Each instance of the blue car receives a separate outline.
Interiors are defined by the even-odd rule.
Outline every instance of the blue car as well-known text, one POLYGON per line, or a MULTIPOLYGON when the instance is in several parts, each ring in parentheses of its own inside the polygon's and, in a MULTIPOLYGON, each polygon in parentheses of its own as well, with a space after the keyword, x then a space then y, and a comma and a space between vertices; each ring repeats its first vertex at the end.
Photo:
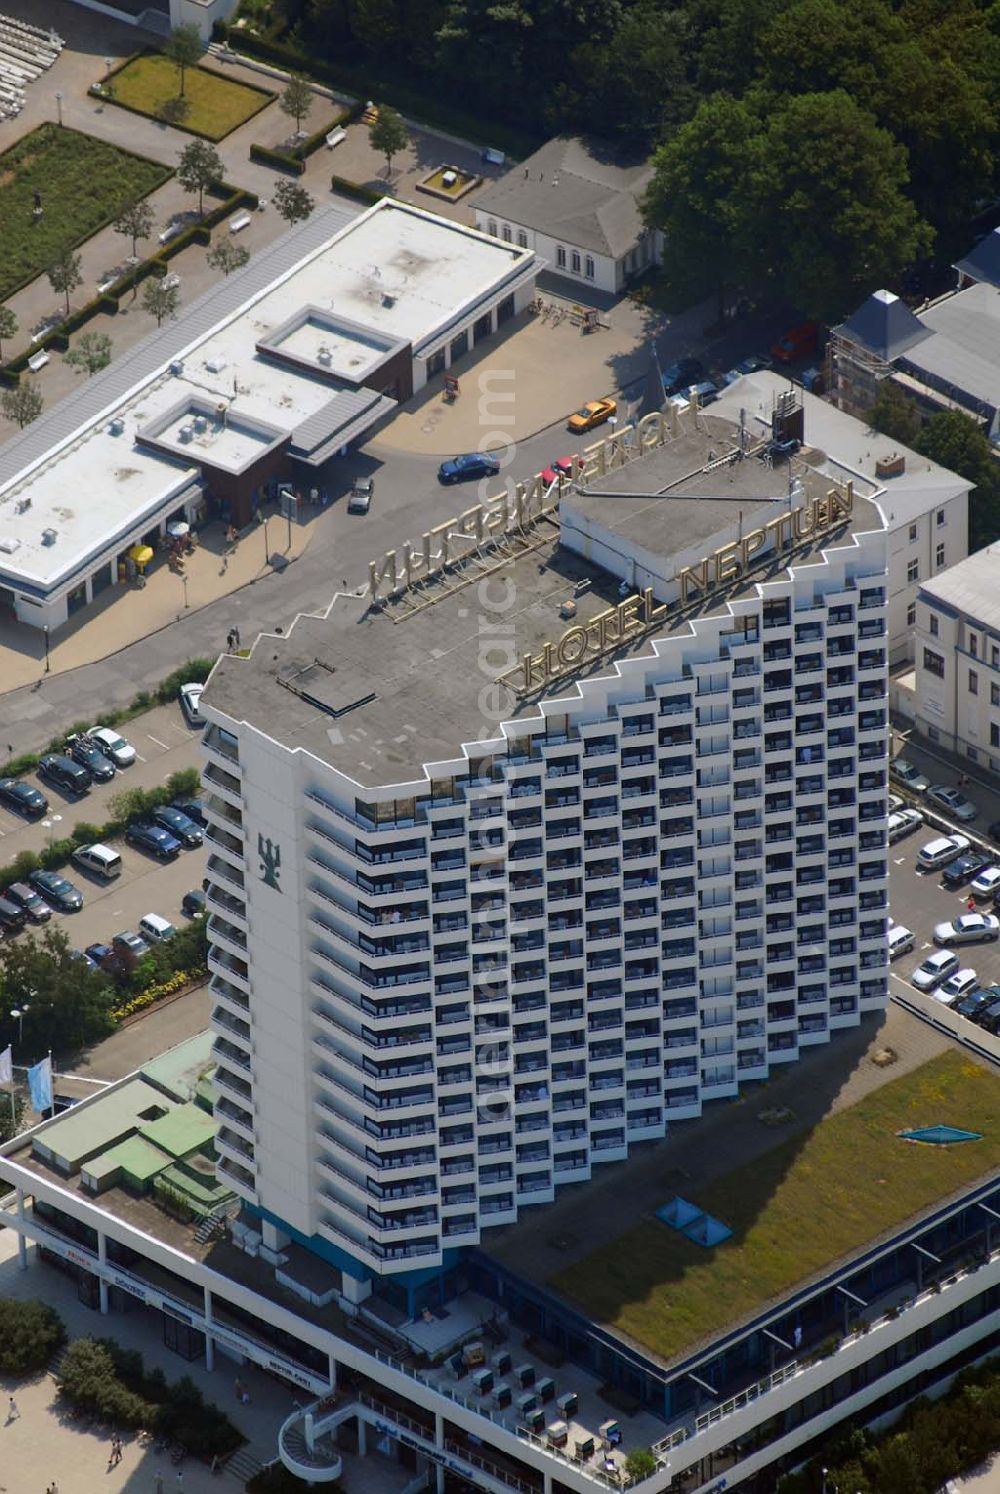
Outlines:
POLYGON ((441 483, 447 484, 489 476, 494 476, 501 470, 498 458, 492 454, 476 452, 463 454, 443 462, 439 468, 438 476, 441 483))
POLYGON ((128 825, 124 837, 127 843, 136 847, 161 860, 173 860, 179 853, 182 844, 176 837, 160 826, 142 823, 128 825))

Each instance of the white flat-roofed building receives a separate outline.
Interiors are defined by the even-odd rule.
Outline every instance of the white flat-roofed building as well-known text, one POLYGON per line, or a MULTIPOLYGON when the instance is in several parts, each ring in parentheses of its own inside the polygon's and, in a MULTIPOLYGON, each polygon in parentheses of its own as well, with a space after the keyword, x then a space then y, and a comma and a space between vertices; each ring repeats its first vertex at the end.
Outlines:
MULTIPOLYGON (((913 660, 917 599, 921 584, 963 560, 968 550, 968 498, 971 482, 869 427, 865 421, 808 392, 801 391, 808 445, 822 452, 840 475, 885 487, 881 503, 888 531, 888 648, 891 668, 913 660)), ((726 388, 715 408, 737 421, 742 408, 753 430, 758 431, 769 423, 775 399, 788 388, 788 379, 780 374, 761 371, 726 388)))
POLYGON ((367 433, 433 376, 494 331, 532 299, 535 255, 418 209, 386 200, 357 216, 341 208, 328 208, 254 258, 246 269, 226 281, 4 446, 0 454, 0 602, 26 623, 54 630, 119 578, 126 554, 138 542, 154 544, 172 519, 198 524, 209 512, 241 527, 250 521, 269 483, 280 477, 312 486, 324 464, 367 433))
MULTIPOLYGON (((286 638, 260 640, 248 659, 221 659, 203 696, 211 920, 221 1172, 261 1216, 270 1245, 295 1235, 358 1279, 432 1265, 607 1161, 771 1070, 886 1002, 886 529, 876 483, 844 481, 825 464, 776 465, 771 443, 713 414, 691 411, 672 427, 664 415, 598 446, 578 490, 562 494, 558 526, 543 494, 477 537, 475 515, 456 520, 447 567, 412 591, 395 555, 373 568, 370 596, 338 599, 325 616, 300 617, 286 638), (490 550, 489 533, 503 531, 506 551, 490 550)), ((786 395, 779 420, 801 429, 802 406, 786 395)))

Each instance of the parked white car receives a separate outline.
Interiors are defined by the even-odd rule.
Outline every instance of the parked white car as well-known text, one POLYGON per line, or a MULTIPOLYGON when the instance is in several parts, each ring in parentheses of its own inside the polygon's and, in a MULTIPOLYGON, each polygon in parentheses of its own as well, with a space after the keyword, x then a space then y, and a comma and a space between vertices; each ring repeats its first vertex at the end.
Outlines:
POLYGON ((938 950, 926 958, 911 975, 911 983, 918 991, 929 992, 958 969, 959 961, 957 954, 949 950, 938 950))
POLYGON ((934 942, 941 945, 951 945, 986 942, 995 942, 1000 936, 1000 919, 996 915, 972 912, 961 915, 952 921, 935 926, 933 933, 934 942))
POLYGON ((132 765, 136 758, 136 749, 117 732, 108 727, 95 727, 86 734, 105 755, 111 759, 119 769, 132 765))
POLYGON ((918 853, 917 860, 918 869, 925 871, 939 870, 970 849, 970 842, 967 837, 957 834, 938 838, 925 844, 918 853))
POLYGON ((911 930, 902 925, 891 923, 887 935, 889 959, 893 960, 900 955, 912 951, 915 946, 915 935, 911 930))
POLYGON ((945 980, 935 993, 936 998, 948 1003, 956 1000, 979 988, 979 982, 976 970, 969 968, 961 968, 945 980))
POLYGON ((924 823, 924 817, 919 810, 907 806, 895 812, 890 814, 887 823, 889 844, 892 844, 912 833, 924 823))
POLYGON ((977 898, 988 898, 1000 893, 1000 866, 992 866, 985 869, 976 876, 970 884, 970 893, 977 898))

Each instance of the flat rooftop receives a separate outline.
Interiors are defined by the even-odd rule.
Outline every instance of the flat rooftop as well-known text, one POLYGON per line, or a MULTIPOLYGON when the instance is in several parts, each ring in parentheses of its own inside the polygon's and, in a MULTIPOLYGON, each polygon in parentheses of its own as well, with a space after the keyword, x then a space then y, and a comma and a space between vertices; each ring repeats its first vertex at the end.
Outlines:
MULTIPOLYGON (((206 704, 238 722, 246 719, 291 749, 311 752, 365 788, 425 782, 424 763, 451 762, 461 756, 461 743, 479 738, 482 711, 476 705, 485 680, 479 660, 481 642, 473 592, 457 583, 477 580, 481 571, 471 564, 450 570, 447 589, 432 582, 383 607, 370 607, 366 598, 340 595, 324 615, 300 615, 285 637, 261 636, 247 658, 223 656, 215 667, 203 698, 206 704)), ((512 659, 535 653, 569 627, 560 610, 582 582, 572 623, 581 625, 620 602, 620 576, 609 573, 560 542, 559 522, 545 517, 533 528, 533 547, 508 561, 502 573, 515 589, 516 606, 504 614, 504 626, 513 629, 512 659)), ((786 471, 748 458, 744 480, 756 497, 716 501, 698 493, 654 499, 622 497, 623 513, 632 504, 650 547, 662 544, 667 555, 699 544, 709 552, 714 535, 734 533, 741 509, 748 529, 760 508, 769 518, 788 512, 786 471), (764 493, 777 488, 782 500, 763 502, 764 493)), ((715 590, 711 597, 672 612, 657 633, 686 628, 694 616, 724 613, 726 604, 795 565, 806 564, 854 533, 884 529, 881 513, 869 499, 855 497, 852 520, 777 557, 763 558, 759 567, 715 590)), ((577 681, 613 672, 613 660, 651 651, 649 641, 640 636, 614 654, 586 664, 549 689, 551 697, 571 695, 577 681)), ((618 476, 638 486, 660 482, 662 452, 635 461, 618 476)), ((723 423, 712 422, 675 461, 679 467, 719 445, 723 423)), ((563 497, 566 524, 577 506, 595 505, 598 518, 606 519, 609 501, 583 493, 563 497)), ((502 705, 509 719, 537 713, 538 701, 502 687, 510 699, 502 705)), ((831 484, 802 466, 805 479, 800 502, 827 493, 831 484)))
MULTIPOLYGON (((342 393, 394 349, 409 343, 429 349, 447 336, 452 321, 530 270, 534 254, 408 205, 384 200, 352 220, 329 208, 292 232, 186 311, 174 326, 151 336, 9 444, 0 457, 0 582, 49 590, 140 527, 145 515, 153 522, 190 487, 202 462, 238 473, 271 441, 304 430, 303 451, 329 455, 321 441, 336 436, 334 450, 359 432, 344 427, 342 393), (205 404, 226 414, 188 437, 181 434, 205 404), (281 329, 291 341, 270 356, 257 347, 281 329), (161 433, 157 447, 141 447, 135 438, 147 429, 161 433)), ((369 404, 367 424, 391 407, 386 399, 369 404)))
POLYGON ((881 1013, 810 1052, 763 1087, 753 1086, 736 1102, 712 1107, 696 1122, 675 1124, 666 1140, 645 1147, 499 1231, 485 1233, 480 1249, 530 1280, 541 1280, 596 1321, 666 1366, 860 1255, 995 1172, 1000 1162, 1000 1079, 990 1065, 935 1039, 940 1051, 927 1062, 927 1032, 918 1018, 893 1008, 885 1028, 881 1013), (651 1216, 675 1195, 693 1202, 734 1231, 724 1244, 704 1249, 651 1216), (900 1131, 941 1122, 982 1134, 982 1140, 944 1147, 901 1140, 900 1131), (904 1056, 898 1067, 880 1068, 871 1061, 887 1041, 904 1056))

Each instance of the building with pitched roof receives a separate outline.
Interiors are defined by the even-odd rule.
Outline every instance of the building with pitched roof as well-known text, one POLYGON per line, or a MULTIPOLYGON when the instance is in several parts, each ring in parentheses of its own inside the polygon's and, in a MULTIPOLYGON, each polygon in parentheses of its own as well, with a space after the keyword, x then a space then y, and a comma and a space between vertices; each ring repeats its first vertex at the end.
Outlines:
POLYGON ((473 202, 477 227, 490 235, 535 251, 555 271, 588 287, 612 294, 619 292, 639 272, 660 260, 661 236, 643 223, 640 201, 653 173, 648 161, 624 156, 609 143, 585 137, 556 137, 480 193, 473 202))

